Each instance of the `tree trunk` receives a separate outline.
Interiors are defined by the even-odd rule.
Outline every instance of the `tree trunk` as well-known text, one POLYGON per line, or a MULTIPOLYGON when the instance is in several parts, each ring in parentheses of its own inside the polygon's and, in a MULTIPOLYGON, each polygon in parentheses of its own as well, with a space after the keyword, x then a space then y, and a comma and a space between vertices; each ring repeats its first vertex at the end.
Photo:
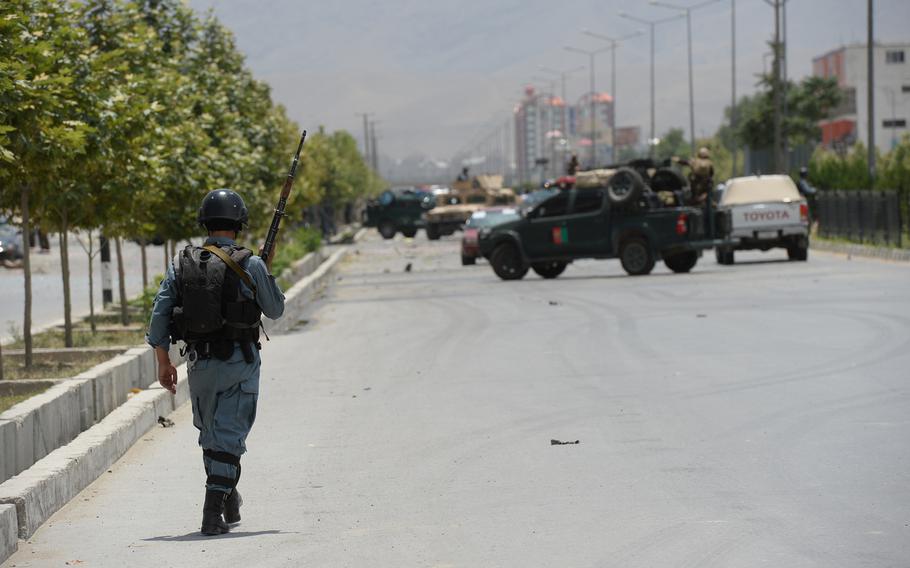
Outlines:
POLYGON ((70 272, 68 254, 68 217, 65 211, 61 219, 61 230, 59 244, 61 259, 61 271, 63 282, 64 312, 64 343, 67 348, 73 347, 73 330, 71 306, 70 272))
POLYGON ((31 230, 29 218, 29 197, 30 188, 26 184, 21 191, 21 209, 23 242, 27 246, 23 246, 24 301, 23 334, 25 357, 25 367, 30 368, 33 362, 31 325, 32 313, 32 289, 30 259, 30 251, 31 247, 27 245, 31 230))
POLYGON ((142 238, 140 242, 141 257, 142 269, 142 284, 143 292, 148 286, 148 276, 147 253, 147 242, 145 238, 142 238))
POLYGON ((163 251, 164 265, 164 274, 166 275, 168 269, 170 265, 170 260, 168 242, 169 241, 165 240, 162 247, 163 251))
POLYGON ((125 282, 125 273, 122 250, 121 241, 119 236, 115 238, 115 246, 117 258, 117 263, 119 286, 120 309, 121 315, 121 324, 126 327, 129 323, 128 305, 127 301, 125 282))
POLYGON ((89 321, 92 334, 95 335, 97 330, 94 307, 94 289, 93 266, 93 257, 94 257, 92 233, 90 229, 88 232, 88 247, 87 251, 88 259, 89 295, 89 306, 90 308, 89 321))

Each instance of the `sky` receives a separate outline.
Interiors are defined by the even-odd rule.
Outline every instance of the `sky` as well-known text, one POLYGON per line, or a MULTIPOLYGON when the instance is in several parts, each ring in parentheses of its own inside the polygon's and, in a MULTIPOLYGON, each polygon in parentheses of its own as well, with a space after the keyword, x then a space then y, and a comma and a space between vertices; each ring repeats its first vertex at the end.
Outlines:
MULTIPOLYGON (((372 0, 188 0, 189 5, 201 12, 211 9, 233 33, 255 76, 271 85, 274 99, 287 107, 290 116, 305 128, 346 129, 362 141, 362 120, 356 112, 374 113, 381 153, 395 160, 419 154, 445 161, 509 120, 526 84, 542 85, 540 66, 566 70, 588 64, 588 57, 563 49, 567 45, 594 50, 607 44, 582 33, 583 29, 618 38, 642 30, 644 34, 624 42, 617 50, 616 118, 618 126, 640 125, 645 136, 649 129, 649 44, 646 27, 619 16, 620 11, 646 19, 666 18, 675 12, 642 0, 372 0)), ((696 134, 711 135, 717 128, 731 97, 731 0, 719 0, 692 12, 696 134)), ((788 76, 796 79, 810 74, 812 58, 845 44, 866 43, 866 0, 787 0, 788 76)), ((688 91, 685 18, 655 27, 656 130, 659 135, 674 126, 688 130, 688 91)), ((773 32, 773 9, 763 0, 736 0, 736 87, 739 95, 753 93, 773 32)), ((875 0, 875 37, 878 42, 910 42, 910 0, 875 0)), ((590 88, 588 70, 572 74, 567 81, 567 97, 572 103, 590 88)), ((606 52, 595 60, 596 91, 610 91, 610 56, 606 52)), ((681 6, 697 4, 691 0, 676 0, 681 6)))

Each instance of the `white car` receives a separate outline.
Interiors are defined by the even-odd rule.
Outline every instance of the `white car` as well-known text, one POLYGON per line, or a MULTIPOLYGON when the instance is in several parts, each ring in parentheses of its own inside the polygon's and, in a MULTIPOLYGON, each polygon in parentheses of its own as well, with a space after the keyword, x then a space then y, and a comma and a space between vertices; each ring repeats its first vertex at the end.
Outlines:
POLYGON ((733 247, 721 247, 716 250, 717 263, 722 264, 734 264, 734 250, 759 250, 766 251, 772 248, 787 248, 789 260, 804 261, 808 259, 809 235, 809 214, 807 201, 799 192, 791 177, 784 175, 766 175, 734 178, 727 182, 718 206, 720 210, 729 212, 731 226, 728 236, 739 242, 733 247))

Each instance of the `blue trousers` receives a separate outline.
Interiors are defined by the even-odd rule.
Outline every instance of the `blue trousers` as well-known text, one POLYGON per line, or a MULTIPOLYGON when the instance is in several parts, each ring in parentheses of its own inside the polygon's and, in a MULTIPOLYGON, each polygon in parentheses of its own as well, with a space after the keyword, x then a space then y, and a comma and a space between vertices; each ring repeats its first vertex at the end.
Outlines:
POLYGON ((200 431, 199 444, 203 450, 204 465, 207 476, 207 489, 230 492, 240 477, 240 457, 246 450, 246 439, 255 420, 258 398, 260 369, 261 363, 258 350, 253 348, 254 360, 251 364, 246 362, 240 349, 236 347, 231 357, 226 362, 216 358, 198 359, 193 351, 189 353, 188 376, 194 426, 200 431))

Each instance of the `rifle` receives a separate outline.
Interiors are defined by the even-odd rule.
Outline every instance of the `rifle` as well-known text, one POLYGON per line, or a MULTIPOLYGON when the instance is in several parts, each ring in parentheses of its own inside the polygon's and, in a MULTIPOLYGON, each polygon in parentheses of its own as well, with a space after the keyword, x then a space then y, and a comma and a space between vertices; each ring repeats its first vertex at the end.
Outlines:
POLYGON ((273 251, 278 233, 281 219, 285 214, 286 203, 289 197, 299 160, 300 155, 306 136, 306 129, 302 134, 287 177, 281 192, 267 236, 259 255, 268 266, 268 259, 271 255, 273 251))

